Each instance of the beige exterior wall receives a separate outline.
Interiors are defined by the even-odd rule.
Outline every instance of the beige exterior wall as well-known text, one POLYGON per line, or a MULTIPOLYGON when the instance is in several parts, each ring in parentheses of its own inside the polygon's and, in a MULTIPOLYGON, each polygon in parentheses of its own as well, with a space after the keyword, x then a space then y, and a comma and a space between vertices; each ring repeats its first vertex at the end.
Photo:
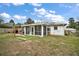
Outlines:
POLYGON ((52 28, 50 30, 50 34, 53 35, 64 35, 64 26, 56 26, 58 27, 57 30, 54 30, 54 26, 49 27, 52 28))

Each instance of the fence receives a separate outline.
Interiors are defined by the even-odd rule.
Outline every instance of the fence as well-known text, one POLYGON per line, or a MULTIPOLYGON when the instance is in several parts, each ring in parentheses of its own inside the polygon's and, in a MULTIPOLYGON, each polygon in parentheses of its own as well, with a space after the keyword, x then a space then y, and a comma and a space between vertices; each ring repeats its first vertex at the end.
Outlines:
POLYGON ((23 34, 23 32, 22 28, 16 28, 15 30, 12 28, 0 28, 0 33, 14 33, 14 32, 18 34, 23 34))
POLYGON ((0 33, 6 33, 13 32, 13 29, 11 28, 0 28, 0 33))

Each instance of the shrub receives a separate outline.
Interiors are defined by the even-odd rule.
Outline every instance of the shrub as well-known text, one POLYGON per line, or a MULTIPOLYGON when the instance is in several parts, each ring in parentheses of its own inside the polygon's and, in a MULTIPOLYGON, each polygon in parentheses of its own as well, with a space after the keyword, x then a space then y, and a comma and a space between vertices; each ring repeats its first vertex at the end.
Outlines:
POLYGON ((75 35, 78 36, 79 36, 79 31, 76 31, 75 35))

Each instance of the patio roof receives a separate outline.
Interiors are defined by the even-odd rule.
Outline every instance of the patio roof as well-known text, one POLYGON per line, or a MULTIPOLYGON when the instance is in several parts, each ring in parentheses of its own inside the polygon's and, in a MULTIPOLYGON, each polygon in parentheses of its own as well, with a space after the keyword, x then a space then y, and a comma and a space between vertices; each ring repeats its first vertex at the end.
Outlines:
POLYGON ((22 27, 26 26, 30 26, 41 25, 52 26, 65 26, 67 24, 61 23, 34 23, 32 24, 27 24, 21 25, 22 27))

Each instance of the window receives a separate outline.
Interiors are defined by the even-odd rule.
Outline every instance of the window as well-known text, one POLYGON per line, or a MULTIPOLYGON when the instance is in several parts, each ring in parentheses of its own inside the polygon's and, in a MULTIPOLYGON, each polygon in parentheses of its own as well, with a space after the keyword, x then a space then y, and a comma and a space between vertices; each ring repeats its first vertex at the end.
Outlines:
POLYGON ((50 32, 50 28, 47 28, 47 31, 50 32))
POLYGON ((56 26, 54 26, 54 30, 57 30, 59 28, 56 26))
POLYGON ((50 34, 51 30, 50 28, 47 28, 47 35, 48 35, 52 34, 51 33, 50 34))

